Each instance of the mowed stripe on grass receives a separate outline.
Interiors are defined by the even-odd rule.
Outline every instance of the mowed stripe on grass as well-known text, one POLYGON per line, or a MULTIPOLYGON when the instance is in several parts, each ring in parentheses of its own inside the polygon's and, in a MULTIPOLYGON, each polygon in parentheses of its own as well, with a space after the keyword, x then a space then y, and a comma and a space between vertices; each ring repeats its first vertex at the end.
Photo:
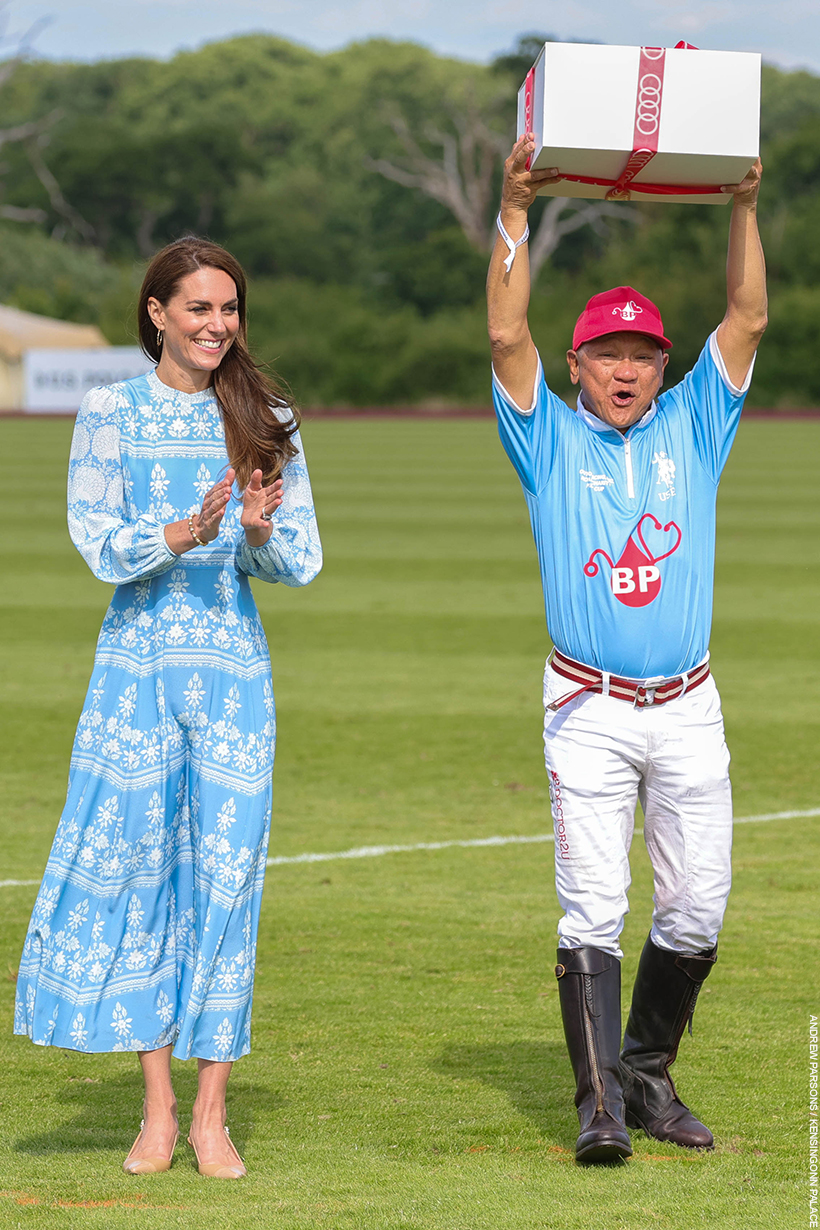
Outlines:
MULTIPOLYGON (((483 838, 434 842, 421 842, 409 845, 388 845, 359 847, 343 851, 310 852, 289 856, 269 856, 266 861, 268 867, 294 864, 381 857, 389 854, 408 853, 419 851, 437 851, 455 848, 486 848, 517 844, 537 844, 555 842, 554 834, 537 834, 526 836, 494 836, 483 838)), ((796 810, 734 818, 734 824, 747 824, 816 816, 820 815, 820 807, 806 810, 796 810)), ((38 885, 40 880, 0 880, 0 888, 38 885)), ((642 835, 643 829, 639 828, 634 831, 636 836, 642 835)))
MULTIPOLYGON (((690 1155, 635 1135, 635 1158, 621 1170, 579 1171, 571 1161, 576 1122, 553 976, 555 904, 540 732, 540 677, 547 648, 536 565, 524 503, 489 422, 318 422, 305 432, 327 560, 325 574, 305 591, 255 587, 271 644, 279 722, 273 838, 277 871, 268 877, 257 964, 253 1050, 232 1076, 230 1121, 251 1176, 226 1190, 199 1179, 183 1147, 169 1175, 134 1181, 118 1171, 139 1122, 140 1083, 134 1056, 43 1051, 4 1032, 0 1038, 1 1223, 129 1226, 138 1205, 141 1226, 334 1227, 443 1230, 581 1230, 604 1222, 609 1230, 803 1226, 806 1191, 802 1145, 808 1013, 817 1010, 811 981, 818 727, 818 575, 810 566, 820 520, 813 488, 818 424, 757 422, 743 426, 721 491, 713 663, 724 701, 737 811, 750 821, 735 834, 735 886, 717 964, 674 1072, 684 1093, 717 1131, 715 1155, 690 1155), (350 851, 409 846, 399 858, 351 857, 350 851), (428 857, 457 844, 459 857, 428 857)), ((68 423, 0 423, 4 535, 0 652, 5 683, 2 827, 6 878, 29 879, 44 863, 64 794, 69 751, 109 590, 92 579, 65 537, 63 495, 68 423), (43 477, 32 516, 29 458, 43 477)), ((636 843, 623 975, 629 987, 651 911, 651 875, 642 843, 636 843)), ((32 895, 9 890, 0 900, 4 958, 15 967, 32 895)), ((174 1067, 185 1127, 196 1080, 189 1064, 174 1067)), ((8 1024, 14 984, 1 993, 8 1024)))

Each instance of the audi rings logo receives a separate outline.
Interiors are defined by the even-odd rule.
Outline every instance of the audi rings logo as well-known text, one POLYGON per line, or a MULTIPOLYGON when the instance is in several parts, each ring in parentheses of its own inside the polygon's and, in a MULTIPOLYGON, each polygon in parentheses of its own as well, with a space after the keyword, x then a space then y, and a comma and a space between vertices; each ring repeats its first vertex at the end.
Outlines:
POLYGON ((647 72, 639 80, 635 124, 636 130, 646 137, 653 135, 658 131, 660 117, 662 88, 663 82, 662 77, 655 73, 647 72))

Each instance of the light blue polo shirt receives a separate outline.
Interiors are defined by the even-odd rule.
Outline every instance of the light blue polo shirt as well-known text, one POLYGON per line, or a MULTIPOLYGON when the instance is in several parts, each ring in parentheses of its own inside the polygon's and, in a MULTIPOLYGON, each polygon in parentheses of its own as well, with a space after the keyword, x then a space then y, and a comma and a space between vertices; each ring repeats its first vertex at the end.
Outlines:
POLYGON ((731 384, 715 335, 711 335, 693 370, 678 385, 663 393, 624 436, 584 408, 582 399, 573 411, 546 386, 540 359, 533 405, 527 412, 518 407, 494 376, 493 396, 501 440, 523 486, 538 553, 548 628, 554 644, 568 656, 604 671, 637 679, 672 676, 695 667, 707 654, 712 619, 716 500, 719 480, 735 436, 752 371, 740 389, 731 384))

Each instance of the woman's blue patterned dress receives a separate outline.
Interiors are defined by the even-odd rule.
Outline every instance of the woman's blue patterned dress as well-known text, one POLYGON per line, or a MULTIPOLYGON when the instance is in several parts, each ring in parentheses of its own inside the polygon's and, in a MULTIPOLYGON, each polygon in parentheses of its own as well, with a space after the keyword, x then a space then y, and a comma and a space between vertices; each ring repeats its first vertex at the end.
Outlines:
POLYGON ((98 639, 94 669, 73 749, 66 802, 29 927, 19 972, 15 1029, 39 1044, 96 1052, 156 1049, 172 1043, 178 1058, 233 1060, 248 1052, 257 930, 269 832, 275 719, 268 649, 248 577, 295 586, 308 583, 321 568, 321 551, 302 448, 283 470, 283 503, 274 514, 272 536, 264 548, 249 548, 240 524, 241 504, 232 499, 215 543, 175 556, 165 542, 163 526, 194 512, 228 466, 221 416, 212 391, 189 395, 166 386, 153 374, 88 393, 76 420, 69 471, 69 532, 96 577, 117 586, 98 639))

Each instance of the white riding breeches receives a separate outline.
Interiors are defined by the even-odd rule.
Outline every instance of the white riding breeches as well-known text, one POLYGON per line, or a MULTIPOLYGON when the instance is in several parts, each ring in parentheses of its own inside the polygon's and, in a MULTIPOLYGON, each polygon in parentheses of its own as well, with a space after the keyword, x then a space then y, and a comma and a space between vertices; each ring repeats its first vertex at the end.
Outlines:
MULTIPOLYGON (((556 888, 563 914, 558 929, 560 947, 592 946, 622 957, 619 939, 628 905, 629 857, 637 799, 644 809, 644 835, 654 874, 654 906, 651 939, 656 946, 688 955, 714 947, 722 924, 731 882, 732 811, 729 763, 719 696, 712 676, 681 699, 640 709, 613 697, 585 692, 555 712, 545 709, 544 743, 555 833, 556 888)), ((544 681, 545 706, 567 692, 568 683, 547 666, 544 681)))

